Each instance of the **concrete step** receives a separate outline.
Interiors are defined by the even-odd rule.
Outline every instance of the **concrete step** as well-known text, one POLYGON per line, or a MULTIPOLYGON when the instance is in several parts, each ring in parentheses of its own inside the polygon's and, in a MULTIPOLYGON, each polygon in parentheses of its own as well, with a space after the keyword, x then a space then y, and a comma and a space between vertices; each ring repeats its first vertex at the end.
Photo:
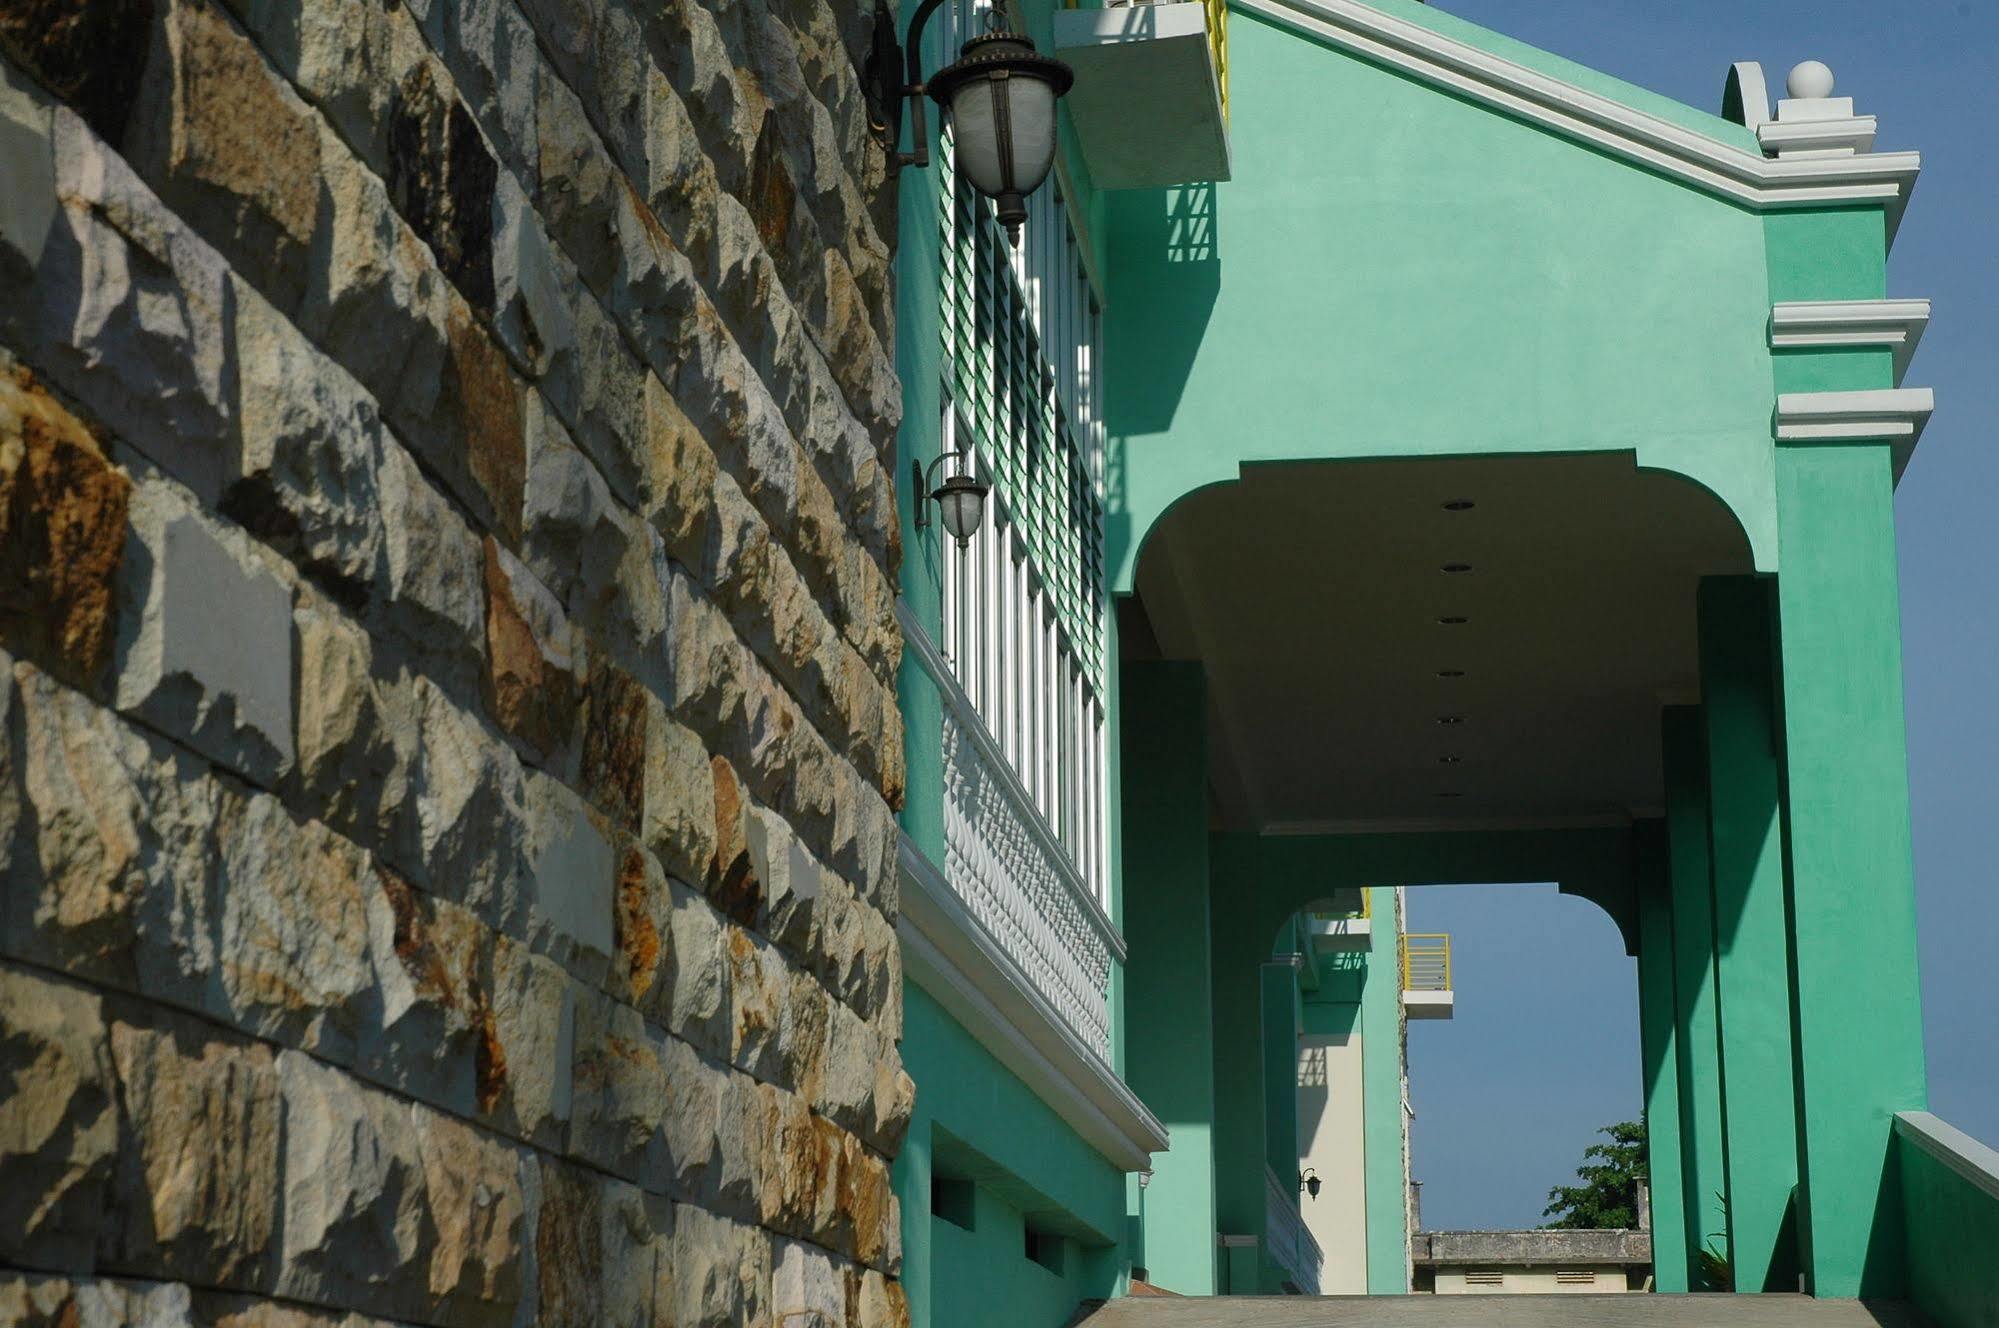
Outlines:
POLYGON ((1820 1299, 1794 1295, 1574 1295, 1241 1298, 1126 1299, 1109 1302, 1078 1320, 1076 1328, 1930 1328, 1928 1320, 1903 1303, 1820 1299))

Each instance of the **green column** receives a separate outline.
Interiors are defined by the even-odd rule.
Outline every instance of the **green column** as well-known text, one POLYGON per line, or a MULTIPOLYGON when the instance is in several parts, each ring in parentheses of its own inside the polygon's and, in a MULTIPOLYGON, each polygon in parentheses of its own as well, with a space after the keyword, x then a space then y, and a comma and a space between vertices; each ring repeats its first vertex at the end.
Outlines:
POLYGON ((1127 1083, 1169 1129, 1170 1149, 1154 1156, 1154 1174, 1144 1198, 1143 1249, 1133 1253, 1155 1284, 1188 1295, 1210 1295, 1216 1291, 1213 1036, 1211 993, 1204 678, 1198 663, 1130 662, 1121 673, 1121 806, 1127 963, 1125 973, 1127 1083))
POLYGON ((1796 1291, 1795 1195, 1798 1174, 1791 1010, 1789 928, 1786 907, 1774 693, 1771 599, 1768 582, 1751 576, 1704 579, 1698 594, 1700 656, 1708 757, 1709 843, 1714 898, 1730 1242, 1737 1291, 1796 1291))
POLYGON ((1781 574, 1778 584, 1797 1005, 1800 1156, 1807 1220, 1806 1274, 1818 1296, 1899 1296, 1905 1279, 1896 1179, 1888 1170, 1893 1113, 1924 1108, 1926 1099, 1913 890, 1890 457, 1887 446, 1780 447, 1777 474, 1781 574))
POLYGON ((1663 1292, 1688 1291, 1688 1254, 1684 1194, 1682 1184, 1673 934, 1673 902, 1664 823, 1648 820, 1635 825, 1639 938, 1638 967, 1641 1047, 1656 1286, 1663 1292))
POLYGON ((1292 1186, 1298 1173, 1297 1128, 1298 1106, 1298 989, 1296 964, 1288 960, 1268 961, 1261 968, 1263 1074, 1265 1110, 1265 1161, 1281 1185, 1292 1186))
POLYGON ((1405 1294, 1409 1291, 1406 1150, 1403 1080, 1405 1023, 1402 1010, 1397 899, 1394 887, 1368 887, 1372 928, 1361 991, 1362 1066, 1364 1109, 1368 1294, 1405 1294))
MULTIPOLYGON (((1671 707, 1663 712, 1662 724, 1674 957, 1675 1045, 1679 1097, 1680 1177, 1690 1256, 1709 1244, 1725 1250, 1727 1237, 1724 1198, 1726 1192, 1711 872, 1708 849, 1708 809, 1702 715, 1697 707, 1671 707)), ((1715 1290, 1697 1277, 1698 1265, 1690 1270, 1690 1288, 1715 1290)), ((1655 1173, 1655 1186, 1665 1182, 1655 1173)))

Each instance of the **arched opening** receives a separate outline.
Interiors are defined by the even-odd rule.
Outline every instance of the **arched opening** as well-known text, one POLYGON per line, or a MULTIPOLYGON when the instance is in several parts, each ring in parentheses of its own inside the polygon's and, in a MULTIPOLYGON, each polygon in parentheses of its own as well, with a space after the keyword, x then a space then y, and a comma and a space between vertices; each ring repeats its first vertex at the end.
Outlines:
POLYGON ((1704 579, 1752 574, 1750 550, 1732 514, 1705 490, 1613 454, 1305 463, 1246 468, 1241 482, 1190 494, 1152 532, 1121 615, 1128 1077, 1177 1140, 1152 1184, 1145 1237, 1148 1271, 1175 1291, 1409 1291, 1413 1232, 1403 1051, 1407 1027, 1451 1009, 1448 961, 1403 917, 1402 888, 1447 882, 1546 883, 1600 904, 1617 930, 1597 926, 1615 964, 1637 951, 1640 851, 1665 807, 1660 707, 1698 696, 1702 671, 1696 602, 1704 579), (1353 945, 1357 909, 1372 916, 1366 941, 1353 945))

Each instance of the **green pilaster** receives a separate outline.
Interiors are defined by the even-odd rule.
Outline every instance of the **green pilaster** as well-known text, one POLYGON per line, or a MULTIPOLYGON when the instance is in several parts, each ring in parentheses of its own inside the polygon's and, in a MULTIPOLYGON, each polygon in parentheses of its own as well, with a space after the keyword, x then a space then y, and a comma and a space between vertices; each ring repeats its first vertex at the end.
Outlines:
POLYGON ((1809 1217, 1805 1270, 1816 1295, 1899 1295, 1906 1279, 1896 1177, 1889 1172, 1891 1119, 1896 1111, 1922 1109, 1926 1099, 1912 875, 1890 458, 1887 446, 1779 448, 1778 504, 1783 566, 1779 592, 1796 982, 1801 1176, 1809 1217))
POLYGON ((1792 1004, 1774 695, 1771 605, 1768 583, 1755 577, 1728 577, 1703 580, 1699 594, 1699 638, 1709 774, 1709 839, 1715 910, 1730 1242, 1736 1290, 1796 1291, 1797 1128, 1793 1079, 1792 1004))
POLYGON ((1368 887, 1373 926, 1361 992, 1362 1063, 1364 1106, 1368 1288, 1371 1295, 1408 1293, 1409 1281, 1403 1073, 1403 1023, 1399 954, 1399 921, 1393 887, 1368 887))
POLYGON ((1297 1122, 1299 1013, 1297 967, 1287 959, 1267 962, 1261 967, 1263 1077, 1265 1104, 1265 1159, 1280 1185, 1292 1186, 1298 1173, 1297 1122))
MULTIPOLYGON (((1709 1244, 1726 1249, 1726 1179, 1711 876, 1708 847, 1708 809, 1702 715, 1697 707, 1671 707, 1663 713, 1662 724, 1673 935, 1676 1058, 1679 1097, 1680 1175, 1690 1257, 1709 1244)), ((1690 1269, 1690 1289, 1715 1289, 1694 1277, 1698 1266, 1690 1269)), ((1655 1186, 1666 1182, 1655 1172, 1655 1186)))
POLYGON ((1143 1248, 1135 1257, 1156 1284, 1191 1296, 1216 1291, 1213 1034, 1211 995, 1204 679, 1198 663, 1127 662, 1121 676, 1122 840, 1128 957, 1124 997, 1138 1017, 1126 1020, 1127 1082, 1170 1131, 1171 1149, 1154 1157, 1154 1176, 1144 1196, 1143 1248))
POLYGON ((1218 1035, 1213 1043, 1214 1109, 1215 1231, 1224 1236, 1261 1236, 1265 1223, 1264 1165, 1268 1155, 1264 1041, 1262 1037, 1264 998, 1262 967, 1271 957, 1273 943, 1288 914, 1268 918, 1253 906, 1271 868, 1262 860, 1257 836, 1223 833, 1210 838, 1213 1012, 1218 1035))
POLYGON ((1649 820, 1634 827, 1638 882, 1640 1034, 1648 1150, 1655 1277, 1659 1291, 1688 1291, 1688 1253, 1684 1194, 1680 1182, 1681 1151, 1671 886, 1664 824, 1649 820))

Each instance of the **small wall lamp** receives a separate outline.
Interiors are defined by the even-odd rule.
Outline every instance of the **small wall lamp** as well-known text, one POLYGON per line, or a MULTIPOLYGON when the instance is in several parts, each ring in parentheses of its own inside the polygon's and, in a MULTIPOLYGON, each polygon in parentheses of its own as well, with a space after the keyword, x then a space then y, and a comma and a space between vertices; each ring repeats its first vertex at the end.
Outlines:
POLYGON ((965 458, 964 451, 954 450, 943 454, 930 464, 927 474, 919 463, 915 466, 921 497, 917 500, 915 526, 922 530, 929 525, 928 502, 935 501, 939 508, 941 524, 963 551, 981 525, 985 501, 991 486, 971 475, 961 472, 946 477, 941 483, 935 483, 935 471, 947 460, 965 458))
POLYGON ((1316 1174, 1315 1169, 1308 1168, 1302 1173, 1300 1188, 1307 1193, 1311 1199, 1315 1201, 1322 1187, 1322 1181, 1316 1174))
MULTIPOLYGON (((922 31, 941 0, 922 0, 909 23, 906 53, 898 43, 895 18, 882 0, 876 0, 874 43, 863 76, 874 127, 884 140, 892 166, 928 166, 928 133, 924 110, 926 95, 949 112, 955 127, 957 167, 979 192, 995 200, 997 215, 1015 245, 1026 214, 1024 199, 1042 184, 1052 166, 1056 144, 1056 100, 1073 85, 1073 72, 1065 62, 1039 54, 1025 34, 996 30, 965 42, 958 60, 925 80, 921 68, 922 31), (910 99, 914 152, 899 151, 900 100, 910 99)), ((988 16, 997 23, 998 10, 988 16)))

